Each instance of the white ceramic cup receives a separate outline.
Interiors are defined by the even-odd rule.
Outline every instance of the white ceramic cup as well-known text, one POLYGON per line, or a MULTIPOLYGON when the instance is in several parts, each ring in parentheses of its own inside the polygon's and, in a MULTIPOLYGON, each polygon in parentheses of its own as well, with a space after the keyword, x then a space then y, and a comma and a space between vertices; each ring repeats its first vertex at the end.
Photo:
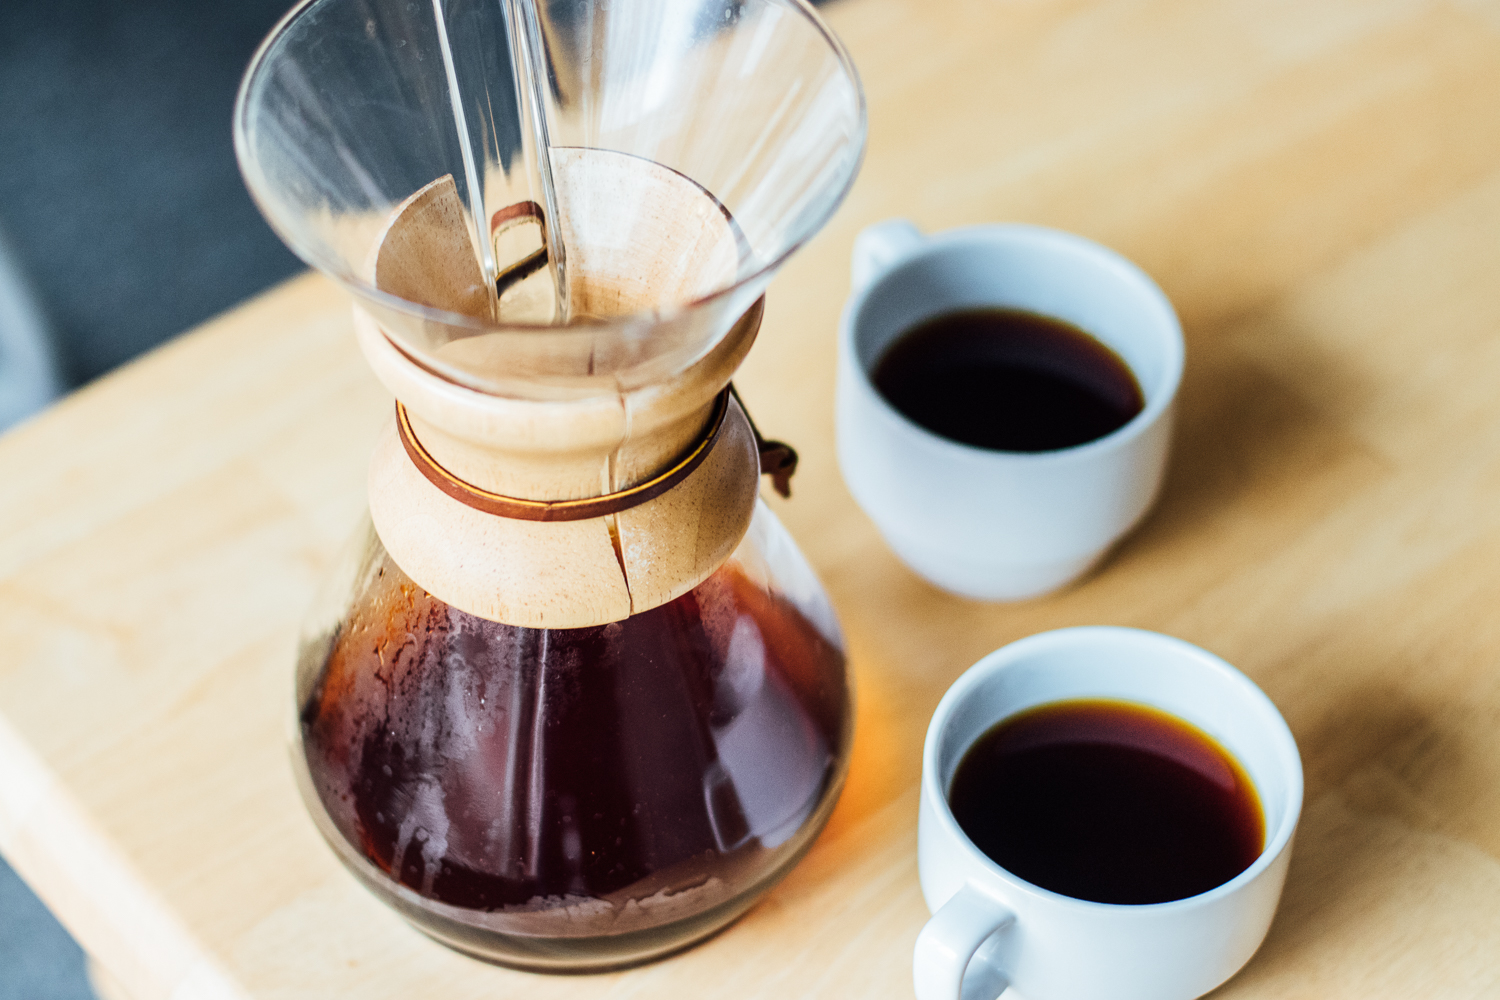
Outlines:
POLYGON ((1181 640, 1148 631, 1110 627, 1080 627, 1047 632, 1022 639, 984 657, 956 681, 939 704, 928 730, 924 752, 919 827, 919 872, 923 894, 933 915, 918 937, 913 963, 918 1000, 992 1000, 1008 986, 1026 1000, 1191 1000, 1222 984, 1249 960, 1267 933, 1282 889, 1304 792, 1301 762, 1293 737, 1275 706, 1248 678, 1214 655, 1181 640), (953 775, 966 750, 996 722, 1036 705, 1072 698, 1107 698, 1148 704, 1191 723, 1215 739, 1241 763, 1258 792, 1265 821, 1265 847, 1255 862, 1238 876, 1200 895, 1151 905, 1116 905, 1085 901, 1042 889, 1006 871, 975 847, 953 816, 946 797, 953 775))
POLYGON ((978 225, 924 237, 910 223, 897 218, 862 230, 853 247, 852 294, 841 318, 836 410, 840 468, 851 492, 899 557, 930 582, 961 595, 989 600, 1017 600, 1051 591, 1083 575, 1145 514, 1158 492, 1168 452, 1173 405, 1184 362, 1180 324, 1167 298, 1143 271, 1116 253, 1077 235, 1030 225, 978 225), (1024 309, 1069 321, 1112 348, 1129 366, 1144 394, 1145 408, 1121 429, 1081 446, 1040 453, 1003 452, 965 445, 928 431, 893 408, 871 383, 871 373, 891 341, 925 319, 954 310, 986 306, 1024 309))

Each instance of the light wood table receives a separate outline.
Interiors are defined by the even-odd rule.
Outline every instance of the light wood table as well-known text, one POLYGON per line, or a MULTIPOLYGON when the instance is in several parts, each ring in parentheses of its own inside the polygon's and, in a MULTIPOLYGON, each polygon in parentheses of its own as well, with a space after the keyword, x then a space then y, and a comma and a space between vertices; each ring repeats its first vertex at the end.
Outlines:
POLYGON ((0 440, 0 848, 131 997, 910 997, 910 948, 926 916, 915 870, 916 792, 923 727, 946 685, 982 653, 1035 630, 1091 622, 1165 630, 1216 651, 1256 678, 1286 714, 1304 752, 1309 792, 1283 905, 1263 951, 1222 992, 1225 997, 1467 996, 1500 992, 1500 3, 1399 0, 1184 2, 1169 0, 836 0, 825 13, 852 49, 870 94, 871 144, 861 179, 839 215, 772 286, 764 331, 738 382, 765 431, 795 442, 805 458, 791 503, 772 502, 824 578, 848 631, 858 688, 857 748, 848 787, 826 834, 790 877, 735 927, 677 958, 622 974, 538 977, 482 965, 429 942, 359 888, 320 841, 294 793, 284 749, 295 633, 318 580, 361 512, 367 451, 391 406, 355 352, 346 300, 320 277, 298 278, 85 390, 0 440), (925 586, 893 558, 844 490, 834 462, 831 400, 834 336, 855 231, 897 213, 927 228, 1018 219, 1069 228, 1121 249, 1158 278, 1183 315, 1189 350, 1176 449, 1161 505, 1095 578, 1058 596, 1010 607, 964 602, 925 586))

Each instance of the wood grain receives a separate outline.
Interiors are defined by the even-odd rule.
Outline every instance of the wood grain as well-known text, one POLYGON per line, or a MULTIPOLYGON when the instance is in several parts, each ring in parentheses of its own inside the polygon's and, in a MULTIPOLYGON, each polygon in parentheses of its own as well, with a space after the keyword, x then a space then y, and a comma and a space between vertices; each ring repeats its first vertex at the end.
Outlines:
POLYGON ((909 997, 910 947, 926 916, 915 873, 915 790, 925 721, 948 683, 985 651, 1039 629, 1085 623, 1132 624, 1176 634, 1225 656, 1256 679, 1284 711, 1305 755, 1309 796, 1282 908, 1265 947, 1223 997, 1494 996, 1500 983, 1500 457, 1500 5, 1475 1, 1345 0, 1186 3, 1176 0, 837 0, 824 10, 861 67, 872 110, 869 157, 848 203, 772 286, 763 333, 737 381, 762 430, 803 452, 793 501, 771 501, 824 578, 849 634, 858 688, 856 752, 848 787, 828 830, 790 878, 729 931, 674 959, 622 974, 554 979, 486 967, 430 943, 360 889, 318 840, 293 791, 283 741, 297 625, 362 506, 365 462, 390 404, 356 354, 346 300, 320 277, 301 277, 82 391, 0 442, 0 847, 131 997, 518 996, 909 997), (833 458, 833 343, 854 233, 898 213, 929 229, 1015 219, 1070 228, 1122 250, 1155 275, 1183 313, 1189 350, 1176 449, 1161 505, 1093 579, 1053 597, 1012 607, 964 602, 927 587, 894 560, 842 487, 833 458))

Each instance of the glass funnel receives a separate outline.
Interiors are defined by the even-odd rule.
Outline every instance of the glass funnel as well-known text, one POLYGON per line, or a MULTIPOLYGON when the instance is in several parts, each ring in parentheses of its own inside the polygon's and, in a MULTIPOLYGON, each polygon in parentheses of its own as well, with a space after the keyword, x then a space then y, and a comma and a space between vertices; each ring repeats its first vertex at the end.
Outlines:
POLYGON ((348 287, 408 355, 456 382, 484 391, 534 398, 635 388, 667 377, 701 358, 762 293, 779 265, 826 222, 854 180, 866 140, 863 95, 849 57, 809 6, 795 0, 310 0, 295 8, 265 42, 246 73, 235 115, 235 144, 247 185, 266 218, 294 253, 348 287), (393 213, 414 192, 447 176, 466 212, 476 271, 488 283, 548 242, 549 265, 499 292, 414 300, 379 288, 372 272, 378 244, 393 213), (542 226, 496 226, 496 218, 517 206, 537 206, 542 226), (662 176, 681 180, 705 197, 690 209, 658 183, 662 176), (592 322, 540 343, 534 328, 583 318, 592 322), (721 212, 728 238, 703 230, 721 212))
POLYGON ((373 892, 438 940, 487 959, 537 970, 589 971, 649 960, 693 943, 744 913, 808 848, 833 807, 847 766, 852 716, 841 634, 818 580, 757 493, 763 445, 727 383, 759 330, 761 296, 778 266, 827 220, 853 181, 864 145, 864 104, 851 62, 808 5, 796 0, 308 0, 288 14, 250 64, 235 112, 235 143, 247 184, 268 220, 294 251, 355 294, 355 328, 368 361, 399 401, 370 465, 370 520, 311 617, 299 652, 294 762, 307 808, 340 858, 373 892))

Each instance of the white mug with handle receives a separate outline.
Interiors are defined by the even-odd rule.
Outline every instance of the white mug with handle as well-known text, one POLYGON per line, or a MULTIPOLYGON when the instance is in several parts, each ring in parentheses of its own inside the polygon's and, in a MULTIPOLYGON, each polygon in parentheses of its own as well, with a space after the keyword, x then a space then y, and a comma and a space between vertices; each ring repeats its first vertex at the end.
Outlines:
POLYGON ((1074 234, 1032 225, 978 225, 925 236, 906 220, 893 219, 867 227, 856 239, 852 262, 852 294, 841 317, 836 402, 838 459, 847 487, 898 556, 924 578, 952 592, 984 600, 1016 600, 1044 594, 1081 577, 1147 513, 1159 490, 1167 458, 1175 398, 1183 368, 1183 339, 1177 317, 1165 295, 1143 271, 1115 252, 1074 234), (889 346, 911 328, 944 313, 989 307, 1025 310, 1065 321, 1087 332, 1122 358, 1142 390, 1145 409, 1114 432, 1077 446, 1042 452, 1009 452, 976 447, 935 434, 894 408, 873 384, 873 372, 889 346))
POLYGON ((1017 641, 981 659, 949 689, 932 718, 924 750, 919 827, 919 873, 924 896, 933 915, 918 937, 913 961, 917 1000, 993 1000, 1008 987, 1028 1000, 1193 1000, 1223 983, 1250 959, 1267 933, 1281 893, 1302 801, 1303 777, 1295 740, 1274 705, 1250 680, 1217 657, 1184 641, 1144 630, 1086 626, 1047 632, 1017 641), (1208 734, 1240 762, 1257 791, 1264 815, 1265 843, 1257 859, 1239 875, 1205 893, 1173 901, 1142 905, 1101 904, 1062 895, 1025 881, 995 863, 974 845, 955 819, 947 799, 953 775, 968 748, 997 722, 1037 705, 1075 698, 1106 698, 1149 705, 1188 722, 1208 734))

